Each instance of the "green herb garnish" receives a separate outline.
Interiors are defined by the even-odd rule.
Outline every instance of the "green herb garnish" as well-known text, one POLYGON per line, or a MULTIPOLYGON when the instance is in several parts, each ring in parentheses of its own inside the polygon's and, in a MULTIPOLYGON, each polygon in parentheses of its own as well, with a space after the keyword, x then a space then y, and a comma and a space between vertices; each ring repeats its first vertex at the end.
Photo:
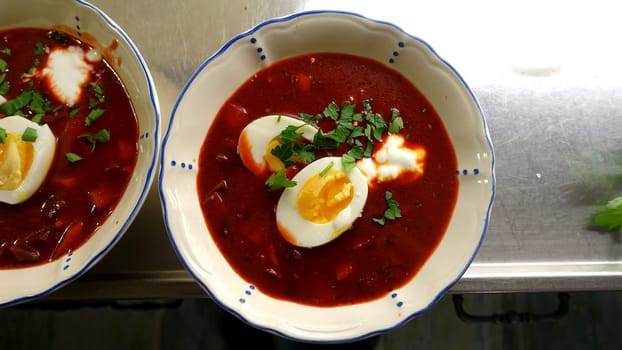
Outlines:
POLYGON ((6 79, 8 68, 8 63, 0 58, 0 95, 6 95, 10 87, 10 83, 6 79))
POLYGON ((0 128, 0 143, 4 144, 7 137, 6 129, 2 128, 0 128))
POLYGON ((29 127, 27 127, 24 131, 22 135, 22 140, 26 142, 34 142, 37 140, 38 134, 36 129, 29 127))
POLYGON ((69 152, 65 154, 66 158, 70 163, 74 163, 79 161, 82 160, 83 160, 83 158, 75 153, 71 152, 69 152))
POLYGON ((278 190, 283 188, 294 187, 297 183, 287 178, 285 171, 285 169, 281 169, 281 170, 273 174, 269 177, 265 183, 268 187, 270 191, 278 190))
POLYGON ((105 111, 104 109, 94 109, 89 113, 85 119, 85 124, 86 126, 90 126, 98 119, 102 116, 105 111))
POLYGON ((354 168, 356 163, 356 159, 349 154, 347 153, 343 155, 342 155, 341 159, 342 167, 343 167, 345 172, 347 173, 348 172, 354 168))
POLYGON ((392 109, 392 112, 391 121, 389 124, 389 133, 394 134, 395 134, 402 130, 404 126, 402 117, 401 116, 400 112, 396 109, 392 109))
POLYGON ((609 230, 614 231, 620 231, 622 228, 622 195, 609 201, 602 210, 595 215, 592 220, 592 224, 598 227, 603 227, 609 230))
POLYGON ((106 143, 110 141, 110 135, 109 131, 105 129, 100 129, 97 133, 93 135, 87 134, 81 134, 78 138, 82 139, 91 144, 91 151, 92 153, 95 149, 97 143, 106 143))
POLYGON ((32 90, 24 90, 19 96, 14 99, 7 101, 0 105, 0 112, 9 115, 15 115, 17 111, 21 110, 21 109, 29 104, 31 100, 32 94, 32 90))
POLYGON ((401 217, 401 211, 399 207, 399 203, 396 200, 392 199, 392 193, 386 190, 385 195, 385 199, 387 204, 387 208, 384 212, 382 217, 378 218, 373 218, 372 220, 377 223, 381 225, 385 224, 386 220, 394 220, 401 217))
POLYGON ((304 163, 308 163, 315 160, 315 146, 311 144, 300 142, 299 141, 304 134, 298 130, 304 126, 303 124, 299 126, 288 125, 279 135, 279 138, 282 143, 271 150, 271 154, 279 158, 286 168, 291 166, 295 163, 295 159, 304 163))
POLYGON ((295 163, 290 159, 294 156, 293 145, 291 142, 286 142, 275 147, 271 150, 271 154, 278 158, 283 163, 286 168, 291 166, 295 163))
POLYGON ((69 112, 69 116, 70 118, 74 118, 78 113, 80 108, 76 107, 74 108, 69 112))
POLYGON ((7 48, 3 48, 5 49, 0 49, 0 53, 7 55, 11 56, 10 55, 12 54, 11 49, 7 48))
POLYGON ((305 143, 295 143, 293 147, 294 155, 298 160, 304 163, 310 163, 316 159, 315 154, 316 148, 314 145, 305 143))
POLYGON ((328 172, 334 166, 334 162, 331 161, 318 175, 320 176, 318 177, 324 177, 328 172))
POLYGON ((32 94, 32 99, 30 103, 29 108, 33 113, 42 114, 44 114, 50 110, 50 102, 46 100, 45 99, 41 94, 35 91, 32 94))
POLYGON ((4 74, 0 74, 0 95, 6 95, 10 87, 10 85, 9 81, 5 80, 6 76, 6 73, 2 73, 4 74))
POLYGON ((57 31, 53 31, 49 33, 49 37, 54 40, 58 41, 64 44, 66 44, 68 39, 67 38, 65 33, 63 32, 57 31))
POLYGON ((31 121, 35 123, 40 124, 42 120, 45 115, 46 114, 40 113, 33 115, 33 118, 32 116, 31 121))
POLYGON ((93 87, 93 88, 95 95, 95 96, 100 103, 103 103, 105 100, 105 96, 103 90, 103 89, 100 84, 95 84, 93 87))
POLYGON ((42 43, 38 42, 35 47, 34 55, 45 55, 46 52, 45 47, 42 43))

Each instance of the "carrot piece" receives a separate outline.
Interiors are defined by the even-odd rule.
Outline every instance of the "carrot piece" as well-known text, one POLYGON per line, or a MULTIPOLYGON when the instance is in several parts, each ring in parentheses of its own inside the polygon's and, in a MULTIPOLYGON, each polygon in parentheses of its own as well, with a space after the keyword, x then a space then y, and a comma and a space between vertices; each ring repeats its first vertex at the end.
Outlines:
POLYGON ((93 203, 97 209, 103 209, 109 206, 115 199, 116 195, 109 187, 108 183, 101 183, 87 193, 93 203))
POLYGON ((66 188, 72 188, 76 186, 77 184, 77 178, 73 177, 64 177, 56 176, 58 177, 54 177, 52 181, 56 184, 57 184, 66 188))
POLYGON ((131 164, 135 158, 136 154, 138 153, 137 144, 128 142, 117 142, 118 148, 118 153, 114 156, 118 159, 118 164, 124 165, 127 164, 131 164))
POLYGON ((336 277, 337 281, 341 281, 347 277, 354 271, 354 267, 349 263, 345 263, 337 266, 336 271, 336 277))
POLYGON ((305 74, 300 73, 296 75, 296 83, 299 90, 303 92, 307 92, 310 91, 311 87, 311 77, 305 74))

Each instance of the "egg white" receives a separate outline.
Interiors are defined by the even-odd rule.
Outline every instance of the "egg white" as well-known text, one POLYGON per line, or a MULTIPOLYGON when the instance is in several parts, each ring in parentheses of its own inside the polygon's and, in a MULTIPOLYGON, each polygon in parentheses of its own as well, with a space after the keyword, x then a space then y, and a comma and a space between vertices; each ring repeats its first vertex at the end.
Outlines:
POLYGON ((303 247, 313 247, 325 244, 333 240, 349 229, 355 220, 360 217, 366 202, 368 193, 367 179, 359 169, 355 167, 346 173, 342 165, 340 157, 324 157, 312 162, 300 171, 292 180, 296 182, 296 186, 284 189, 277 205, 276 215, 277 225, 282 236, 292 244, 303 247), (317 223, 306 219, 301 213, 297 204, 298 195, 301 189, 309 179, 328 169, 343 172, 348 177, 354 188, 354 195, 350 203, 336 215, 334 219, 325 223, 317 223))
POLYGON ((299 119, 282 115, 269 115, 257 119, 248 124, 241 133, 238 140, 238 152, 242 161, 247 168, 257 176, 262 176, 269 172, 269 166, 265 158, 265 154, 270 151, 268 148, 270 143, 284 130, 289 126, 302 126, 298 131, 303 133, 302 137, 311 142, 318 130, 312 126, 299 119))
POLYGON ((26 174, 20 174, 18 167, 19 161, 23 161, 21 158, 16 162, 15 154, 4 161, 0 166, 0 173, 10 176, 19 176, 21 180, 16 188, 12 189, 0 189, 0 202, 11 204, 17 204, 25 201, 33 195, 41 185, 46 177, 54 157, 56 145, 56 139, 48 125, 40 125, 20 116, 11 116, 0 119, 0 128, 5 129, 7 134, 13 134, 22 135, 27 127, 31 127, 37 131, 37 139, 32 143, 33 147, 33 158, 29 169, 26 174))

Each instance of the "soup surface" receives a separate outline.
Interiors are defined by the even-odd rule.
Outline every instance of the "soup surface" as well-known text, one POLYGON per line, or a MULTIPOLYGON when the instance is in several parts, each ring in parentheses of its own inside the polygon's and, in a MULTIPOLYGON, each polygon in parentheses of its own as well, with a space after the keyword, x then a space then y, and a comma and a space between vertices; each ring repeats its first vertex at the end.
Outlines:
MULTIPOLYGON (((200 153, 197 186, 205 221, 214 240, 229 263, 240 276, 261 291, 276 298, 317 306, 335 306, 362 302, 380 297, 406 283, 416 274, 443 237, 455 204, 458 187, 456 158, 452 145, 440 118, 426 99, 408 80, 397 72, 379 63, 364 58, 341 54, 317 53, 290 58, 275 63, 253 75, 223 105, 205 139, 200 153), (328 106, 337 107, 337 115, 354 106, 354 113, 381 115, 388 127, 376 138, 367 134, 369 121, 355 121, 349 128, 361 127, 362 136, 334 147, 316 149, 315 158, 342 157, 357 144, 377 161, 379 152, 387 145, 392 134, 399 135, 406 146, 421 153, 419 173, 401 174, 386 181, 370 178, 367 169, 367 195, 361 215, 355 215, 351 228, 339 233, 329 242, 310 247, 294 245, 275 218, 281 210, 280 198, 287 189, 271 188, 267 174, 249 168, 240 156, 246 145, 239 136, 250 123, 265 115, 305 117, 326 114, 328 106), (388 132, 396 111, 401 117, 403 128, 388 132)), ((295 159, 283 174, 289 181, 308 165, 304 159, 295 159)), ((339 125, 328 117, 317 122, 317 127, 327 134, 339 125)), ((280 220, 289 220, 299 208, 286 209, 280 220)), ((356 167, 363 169, 360 154, 355 157, 356 167)), ((325 167, 319 179, 334 166, 333 162, 325 167)), ((294 225, 304 232, 305 226, 294 225)))
POLYGON ((0 139, 0 268, 16 268, 40 264, 57 259, 76 249, 95 233, 108 217, 119 201, 128 184, 137 160, 138 127, 133 108, 125 89, 117 75, 98 50, 64 32, 34 28, 19 28, 0 31, 0 134, 11 134, 11 130, 3 124, 3 120, 29 121, 32 129, 41 129, 31 140, 17 132, 13 144, 24 149, 32 149, 29 142, 35 145, 32 155, 20 158, 11 156, 11 142, 0 139), (20 191, 36 176, 42 177, 41 183, 35 182, 31 196, 20 191), (53 135, 50 143, 36 145, 43 138, 42 130, 48 128, 53 135), (52 157, 48 166, 34 168, 38 157, 52 157), (11 186, 2 179, 23 175, 22 183, 11 186), (34 159, 32 165, 15 166, 16 163, 28 164, 26 159, 34 159))

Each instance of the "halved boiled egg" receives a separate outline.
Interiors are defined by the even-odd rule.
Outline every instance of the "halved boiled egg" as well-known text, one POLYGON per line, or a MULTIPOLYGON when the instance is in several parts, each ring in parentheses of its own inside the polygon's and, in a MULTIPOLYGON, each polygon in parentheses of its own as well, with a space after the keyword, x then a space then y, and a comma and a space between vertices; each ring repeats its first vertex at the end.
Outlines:
POLYGON ((276 214, 277 226, 282 236, 289 242, 297 246, 306 247, 314 247, 330 242, 352 227, 353 222, 360 217, 366 202, 368 193, 367 180, 360 170, 355 167, 347 172, 343 168, 340 157, 324 157, 312 162, 300 171, 292 180, 296 182, 296 186, 284 189, 277 206, 276 214))
POLYGON ((40 125, 20 116, 11 116, 0 119, 0 132, 3 136, 0 145, 0 201, 9 204, 15 204, 23 202, 32 196, 42 184, 52 163, 55 154, 56 140, 48 125, 40 125))
POLYGON ((251 172, 257 176, 265 176, 279 171, 284 168, 284 164, 275 156, 271 154, 272 149, 282 144, 279 137, 280 133, 289 126, 299 127, 298 132, 302 133, 302 137, 311 142, 318 130, 312 126, 299 119, 292 117, 280 115, 269 115, 257 119, 248 124, 241 133, 238 140, 238 153, 243 163, 251 172))

